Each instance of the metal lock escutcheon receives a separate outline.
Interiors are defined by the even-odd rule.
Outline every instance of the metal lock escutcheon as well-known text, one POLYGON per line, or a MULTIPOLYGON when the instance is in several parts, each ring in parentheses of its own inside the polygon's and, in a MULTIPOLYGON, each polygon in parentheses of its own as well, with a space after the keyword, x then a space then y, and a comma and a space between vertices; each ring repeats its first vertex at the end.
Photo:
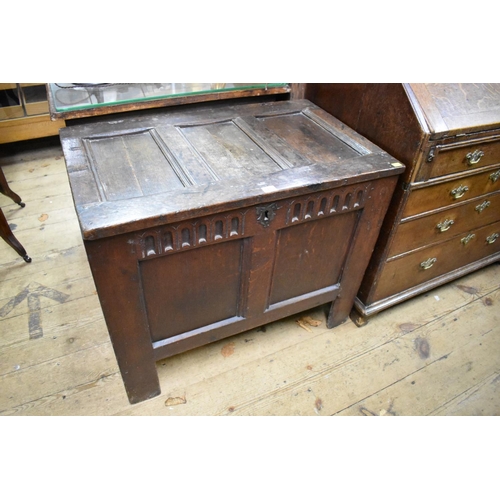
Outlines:
POLYGON ((277 203, 273 203, 266 206, 262 206, 256 207, 257 217, 257 221, 264 227, 268 227, 273 219, 275 218, 278 207, 277 203))

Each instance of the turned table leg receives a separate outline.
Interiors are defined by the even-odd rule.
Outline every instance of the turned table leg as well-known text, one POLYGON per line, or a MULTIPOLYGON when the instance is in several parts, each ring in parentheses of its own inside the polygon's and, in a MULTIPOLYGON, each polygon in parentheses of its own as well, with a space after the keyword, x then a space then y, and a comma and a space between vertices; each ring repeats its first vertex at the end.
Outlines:
POLYGON ((4 174, 1 168, 0 169, 0 193, 1 193, 10 198, 16 203, 22 207, 26 206, 25 205, 22 201, 19 195, 18 195, 10 189, 4 174))
MULTIPOLYGON (((29 263, 32 259, 28 256, 26 251, 14 235, 11 230, 4 215, 2 210, 0 208, 0 235, 25 261, 29 263)), ((0 192, 10 198, 16 203, 22 207, 26 204, 21 200, 20 196, 11 190, 8 184, 2 169, 0 167, 0 192)))
POLYGON ((32 260, 27 254, 26 250, 24 248, 13 234, 0 207, 0 236, 28 263, 32 260))

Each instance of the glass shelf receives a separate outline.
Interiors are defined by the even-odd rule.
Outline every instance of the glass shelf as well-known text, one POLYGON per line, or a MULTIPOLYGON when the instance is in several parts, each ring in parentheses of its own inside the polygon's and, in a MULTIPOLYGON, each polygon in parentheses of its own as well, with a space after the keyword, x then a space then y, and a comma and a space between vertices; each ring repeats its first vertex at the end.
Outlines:
POLYGON ((92 115, 100 114, 98 108, 114 108, 101 111, 108 113, 116 111, 122 111, 188 102, 199 102, 205 96, 207 100, 214 100, 218 98, 272 94, 289 92, 289 86, 284 83, 117 83, 48 83, 50 109, 52 117, 89 116, 85 110, 93 110, 92 115))

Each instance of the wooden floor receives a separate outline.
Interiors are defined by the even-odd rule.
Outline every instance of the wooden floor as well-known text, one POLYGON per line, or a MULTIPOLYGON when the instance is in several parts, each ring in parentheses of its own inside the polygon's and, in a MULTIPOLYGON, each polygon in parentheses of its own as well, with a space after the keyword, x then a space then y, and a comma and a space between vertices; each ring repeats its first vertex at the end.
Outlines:
POLYGON ((1 151, 0 161, 11 188, 27 202, 24 209, 0 194, 0 204, 14 232, 33 260, 29 265, 0 239, 0 415, 347 415, 351 416, 500 415, 500 266, 496 264, 381 313, 361 329, 349 321, 332 330, 326 329, 324 309, 318 308, 157 363, 162 391, 160 397, 132 406, 128 403, 86 258, 72 202, 62 152, 57 141, 13 144, 1 151))

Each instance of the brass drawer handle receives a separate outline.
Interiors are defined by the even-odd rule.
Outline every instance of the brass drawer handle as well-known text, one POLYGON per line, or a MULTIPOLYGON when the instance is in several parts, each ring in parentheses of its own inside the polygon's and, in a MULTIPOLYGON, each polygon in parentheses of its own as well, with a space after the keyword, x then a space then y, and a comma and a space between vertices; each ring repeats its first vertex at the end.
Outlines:
POLYGON ((500 236, 500 234, 498 233, 493 233, 493 234, 487 237, 486 240, 488 244, 493 244, 500 236))
POLYGON ((448 230, 454 223, 454 220, 450 219, 446 219, 446 220, 440 223, 438 223, 436 227, 437 227, 440 232, 444 232, 448 230))
POLYGON ((485 201, 479 205, 475 207, 475 210, 479 213, 480 213, 491 205, 491 202, 489 201, 485 201))
POLYGON ((468 153, 465 157, 469 166, 471 166, 477 164, 481 159, 484 155, 484 152, 480 150, 475 150, 474 152, 468 153))
POLYGON ((497 171, 491 174, 490 175, 489 177, 494 184, 499 178, 500 180, 500 170, 497 171))
POLYGON ((472 233, 461 239, 462 244, 466 245, 467 244, 475 237, 475 234, 472 234, 472 233))
POLYGON ((437 260, 437 258, 429 258, 421 263, 420 266, 420 267, 424 269, 428 269, 432 267, 437 260))
POLYGON ((468 186, 460 185, 460 186, 454 189, 450 192, 451 196, 455 199, 459 199, 459 198, 463 197, 466 192, 469 191, 469 187, 468 186))

